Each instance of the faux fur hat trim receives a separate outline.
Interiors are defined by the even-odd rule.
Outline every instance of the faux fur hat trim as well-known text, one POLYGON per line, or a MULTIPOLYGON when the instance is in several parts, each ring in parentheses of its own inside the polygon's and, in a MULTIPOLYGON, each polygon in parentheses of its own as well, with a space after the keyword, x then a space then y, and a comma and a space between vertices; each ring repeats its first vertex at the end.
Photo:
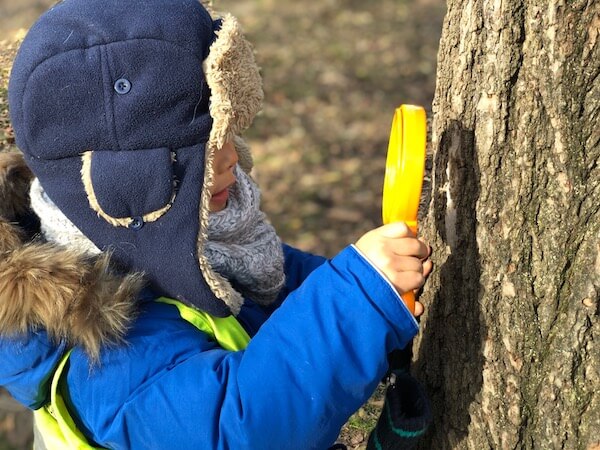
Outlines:
POLYGON ((251 171, 253 163, 249 148, 238 135, 249 126, 261 107, 263 98, 262 83, 251 45, 243 36, 237 20, 228 14, 223 17, 220 30, 216 31, 217 38, 210 48, 209 54, 204 63, 205 74, 211 93, 210 112, 213 122, 205 156, 205 172, 200 205, 200 227, 197 244, 199 265, 207 283, 215 295, 227 304, 234 315, 239 313, 243 300, 242 295, 234 289, 226 279, 212 269, 204 252, 204 245, 208 238, 209 206, 214 173, 213 164, 215 155, 229 140, 233 142, 239 157, 239 164, 247 172, 251 171))
MULTIPOLYGON (((92 361, 97 361, 102 346, 121 342, 130 324, 136 316, 136 298, 143 285, 142 274, 118 275, 110 267, 110 255, 106 254, 90 257, 76 250, 45 243, 23 243, 19 229, 4 218, 0 218, 0 335, 6 337, 16 337, 32 329, 44 328, 52 339, 65 341, 71 345, 79 345, 88 353, 92 361)), ((0 154, 0 191, 7 195, 11 210, 26 210, 29 203, 27 194, 31 177, 21 155, 0 154)), ((1 206, 6 209, 4 201, 1 206)))
POLYGON ((251 44, 244 38, 238 21, 231 14, 227 14, 222 19, 221 29, 216 31, 217 38, 210 47, 208 55, 204 63, 204 68, 207 81, 211 91, 210 114, 213 119, 209 143, 217 149, 222 148, 224 144, 249 127, 256 115, 262 107, 263 96, 262 83, 259 70, 256 64, 251 44))
POLYGON ((238 155, 238 164, 246 173, 250 174, 254 165, 252 155, 250 149, 248 145, 240 136, 234 135, 233 140, 234 146, 238 155))

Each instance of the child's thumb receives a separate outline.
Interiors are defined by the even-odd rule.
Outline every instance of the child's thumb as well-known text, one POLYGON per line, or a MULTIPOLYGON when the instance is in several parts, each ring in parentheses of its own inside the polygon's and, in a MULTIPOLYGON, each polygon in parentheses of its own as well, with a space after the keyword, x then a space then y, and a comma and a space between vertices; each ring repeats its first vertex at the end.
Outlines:
POLYGON ((405 222, 393 222, 379 228, 380 233, 383 237, 392 238, 400 238, 404 237, 415 236, 414 235, 405 222))

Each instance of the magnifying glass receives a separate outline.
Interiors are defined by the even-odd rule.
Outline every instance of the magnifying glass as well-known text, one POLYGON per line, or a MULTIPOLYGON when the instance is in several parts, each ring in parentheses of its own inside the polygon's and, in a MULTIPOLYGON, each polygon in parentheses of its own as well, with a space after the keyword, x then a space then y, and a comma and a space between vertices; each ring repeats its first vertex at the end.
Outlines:
MULTIPOLYGON (((392 123, 387 155, 383 191, 383 202, 382 215, 384 224, 400 221, 405 222, 410 229, 416 234, 418 228, 417 217, 421 194, 425 166, 427 125, 425 109, 414 105, 401 105, 395 112, 392 123)), ((403 300, 413 315, 415 310, 415 292, 409 292, 402 295, 403 300)))

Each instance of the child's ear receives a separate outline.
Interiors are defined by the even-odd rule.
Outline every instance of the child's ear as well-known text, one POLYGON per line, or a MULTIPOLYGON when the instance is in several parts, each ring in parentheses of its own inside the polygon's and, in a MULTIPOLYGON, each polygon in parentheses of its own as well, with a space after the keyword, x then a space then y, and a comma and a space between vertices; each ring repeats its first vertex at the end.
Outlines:
POLYGON ((29 188, 34 176, 20 153, 0 153, 0 216, 9 221, 14 221, 19 216, 25 213, 29 208, 29 188))

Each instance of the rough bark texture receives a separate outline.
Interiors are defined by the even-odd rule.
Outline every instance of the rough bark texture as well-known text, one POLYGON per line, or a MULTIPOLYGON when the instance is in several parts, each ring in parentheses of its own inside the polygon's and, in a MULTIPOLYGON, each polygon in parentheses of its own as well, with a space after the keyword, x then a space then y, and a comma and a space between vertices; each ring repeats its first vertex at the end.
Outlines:
POLYGON ((424 233, 436 250, 437 268, 422 299, 429 307, 422 321, 423 332, 415 347, 415 370, 427 386, 433 402, 435 421, 422 448, 517 449, 600 449, 600 326, 599 322, 600 268, 600 3, 596 0, 450 0, 439 52, 432 143, 434 152, 433 191, 424 233))

